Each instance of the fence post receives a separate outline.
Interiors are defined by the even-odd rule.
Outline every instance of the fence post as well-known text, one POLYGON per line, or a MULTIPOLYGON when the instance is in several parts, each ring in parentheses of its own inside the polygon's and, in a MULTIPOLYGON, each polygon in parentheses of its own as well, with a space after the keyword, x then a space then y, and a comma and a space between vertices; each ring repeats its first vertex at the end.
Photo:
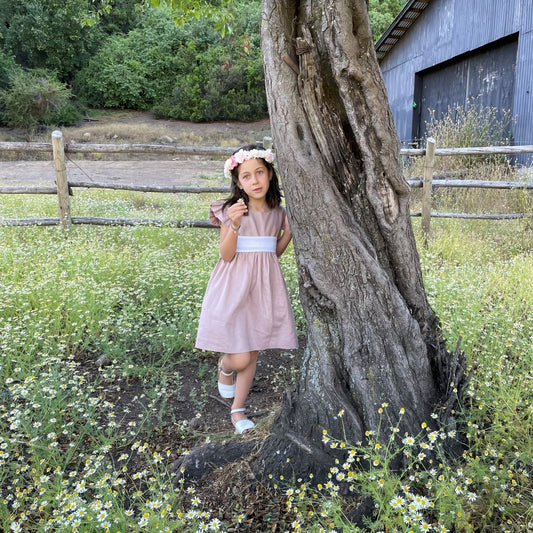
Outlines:
POLYGON ((66 170, 64 146, 62 133, 56 130, 52 132, 52 144, 58 197, 59 211, 59 217, 62 228, 71 225, 71 220, 69 194, 69 190, 66 170))
POLYGON ((427 245, 430 232, 431 209, 432 195, 432 180, 434 171, 435 155, 435 139, 430 137, 426 141, 426 150, 424 162, 423 190, 422 205, 422 227, 424 238, 424 245, 427 245))
POLYGON ((263 138, 263 142, 262 142, 264 149, 272 149, 273 147, 273 141, 272 137, 266 136, 264 137, 263 138))

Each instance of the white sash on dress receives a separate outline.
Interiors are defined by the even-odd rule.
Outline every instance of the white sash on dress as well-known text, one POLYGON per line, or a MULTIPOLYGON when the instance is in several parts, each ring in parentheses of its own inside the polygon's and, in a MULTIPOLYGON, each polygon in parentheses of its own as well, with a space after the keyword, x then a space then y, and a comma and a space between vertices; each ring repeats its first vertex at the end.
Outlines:
POLYGON ((236 252, 276 252, 277 241, 277 237, 273 236, 238 236, 236 252))

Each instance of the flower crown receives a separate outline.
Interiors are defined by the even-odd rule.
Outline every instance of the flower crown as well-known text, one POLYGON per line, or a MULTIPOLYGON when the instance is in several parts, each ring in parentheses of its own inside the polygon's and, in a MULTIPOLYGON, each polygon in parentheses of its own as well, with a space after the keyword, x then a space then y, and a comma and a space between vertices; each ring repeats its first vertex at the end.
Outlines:
POLYGON ((262 158, 269 163, 273 163, 276 155, 269 149, 265 150, 259 149, 255 149, 248 151, 241 149, 227 159, 224 166, 224 176, 229 179, 231 179, 231 171, 246 160, 262 158))

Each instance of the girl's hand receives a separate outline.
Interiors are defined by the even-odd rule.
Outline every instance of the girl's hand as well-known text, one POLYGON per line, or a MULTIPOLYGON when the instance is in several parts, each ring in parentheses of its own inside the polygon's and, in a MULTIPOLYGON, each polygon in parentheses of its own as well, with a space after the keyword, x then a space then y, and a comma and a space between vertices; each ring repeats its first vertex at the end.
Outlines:
POLYGON ((229 207, 227 212, 232 225, 235 228, 240 228, 242 216, 249 210, 244 202, 239 200, 238 202, 229 207))

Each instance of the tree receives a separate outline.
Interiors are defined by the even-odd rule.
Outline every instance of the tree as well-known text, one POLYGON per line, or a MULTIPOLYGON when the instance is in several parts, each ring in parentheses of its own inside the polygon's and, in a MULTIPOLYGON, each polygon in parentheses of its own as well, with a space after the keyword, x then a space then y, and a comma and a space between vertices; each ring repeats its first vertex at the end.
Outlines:
POLYGON ((377 41, 399 13, 408 0, 369 0, 369 17, 375 42, 377 41))
MULTIPOLYGON (((311 472, 321 478, 332 464, 331 449, 322 443, 322 429, 339 438, 364 442, 365 431, 378 429, 380 406, 386 401, 393 424, 399 423, 401 433, 417 434, 434 412, 443 420, 449 417, 464 380, 464 357, 458 349, 453 355, 448 352, 425 293, 416 245, 410 222, 409 189, 402 175, 399 157, 399 145, 375 53, 365 0, 262 0, 262 47, 271 126, 294 238, 295 253, 299 271, 300 295, 308 326, 307 346, 297 391, 285 394, 280 414, 260 455, 259 473, 303 476, 311 472)), ((389 439, 388 428, 382 428, 381 440, 389 439)))
MULTIPOLYGON (((298 389, 285 395, 279 415, 266 442, 262 447, 256 469, 259 475, 290 478, 314 473, 317 479, 326 475, 332 463, 332 450, 322 443, 323 429, 335 437, 357 442, 365 440, 365 433, 379 427, 379 407, 386 402, 392 425, 399 427, 401 433, 418 434, 423 423, 431 424, 436 413, 441 424, 452 422, 454 409, 466 384, 464 354, 457 348, 453 354, 447 351, 438 320, 427 299, 410 219, 408 186, 402 175, 399 157, 399 144, 373 45, 366 0, 263 0, 261 37, 266 88, 272 132, 294 237, 295 254, 299 272, 300 295, 307 322, 307 343, 298 389)), ((380 440, 388 441, 390 428, 381 428, 380 440)))
POLYGON ((88 18, 92 3, 88 0, 29 0, 25 2, 13 2, 6 0, 0 0, 0 46, 6 53, 14 56, 19 64, 28 68, 43 68, 56 72, 61 82, 70 80, 74 72, 81 67, 101 44, 102 32, 97 28, 84 23, 88 18))

